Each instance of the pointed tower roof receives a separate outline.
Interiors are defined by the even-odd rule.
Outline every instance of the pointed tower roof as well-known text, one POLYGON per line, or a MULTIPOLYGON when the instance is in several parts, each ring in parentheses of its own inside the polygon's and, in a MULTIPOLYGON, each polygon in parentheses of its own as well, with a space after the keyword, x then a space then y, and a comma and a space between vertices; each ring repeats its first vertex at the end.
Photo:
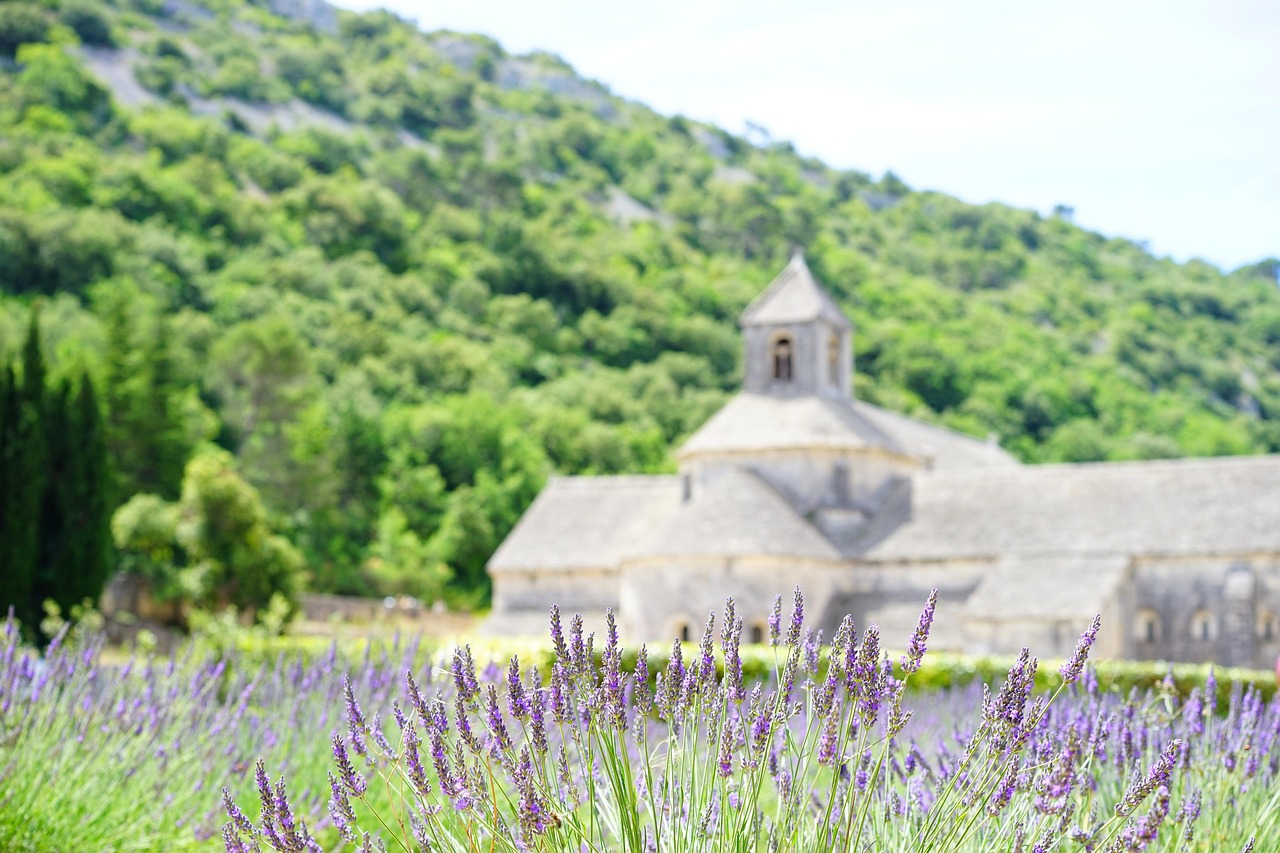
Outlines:
POLYGON ((741 326, 764 325, 777 325, 809 322, 821 319, 832 323, 843 329, 852 329, 851 324, 840 309, 814 278, 801 253, 797 251, 784 269, 760 295, 742 313, 740 320, 741 326))

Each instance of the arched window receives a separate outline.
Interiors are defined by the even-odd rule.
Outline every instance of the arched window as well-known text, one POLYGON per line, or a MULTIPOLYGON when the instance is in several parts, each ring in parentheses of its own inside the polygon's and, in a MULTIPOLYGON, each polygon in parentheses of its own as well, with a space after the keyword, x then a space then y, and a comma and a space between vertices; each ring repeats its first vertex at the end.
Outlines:
POLYGON ((1159 641, 1162 633, 1159 615, 1153 610, 1148 607, 1139 611, 1135 616, 1133 626, 1133 637, 1136 642, 1149 644, 1159 641))
POLYGON ((753 644, 760 644, 764 642, 765 634, 765 630, 764 626, 758 623, 753 623, 750 628, 750 642, 753 644))
POLYGON ((682 616, 678 616, 669 623, 671 632, 676 638, 682 642, 692 642, 692 630, 690 620, 686 617, 682 616))
POLYGON ((840 355, 841 347, 839 337, 833 333, 828 342, 828 381, 833 387, 839 385, 840 375, 840 355))
POLYGON ((1274 642, 1280 638, 1280 622, 1275 613, 1265 610, 1258 612, 1256 631, 1259 640, 1266 643, 1274 642))
POLYGON ((793 354, 791 337, 783 335, 775 339, 772 346, 772 375, 775 380, 784 381, 790 381, 793 376, 793 354))
POLYGON ((1190 625, 1190 633, 1193 640, 1200 642, 1208 642, 1215 639, 1217 627, 1216 621, 1212 613, 1204 608, 1193 613, 1190 625))

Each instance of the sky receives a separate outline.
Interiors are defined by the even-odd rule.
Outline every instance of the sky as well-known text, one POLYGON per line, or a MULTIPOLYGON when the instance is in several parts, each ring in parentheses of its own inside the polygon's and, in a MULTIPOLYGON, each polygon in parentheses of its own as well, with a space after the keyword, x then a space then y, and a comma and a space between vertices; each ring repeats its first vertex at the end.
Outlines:
POLYGON ((664 114, 683 114, 741 134, 749 121, 836 168, 861 170, 877 176, 890 169, 913 188, 943 191, 975 204, 996 201, 1049 213, 1058 204, 1074 207, 1076 223, 1102 233, 1147 242, 1153 252, 1183 261, 1196 257, 1226 269, 1280 255, 1280 3, 1236 0, 1077 0, 1073 2, 917 0, 778 3, 759 0, 653 0, 625 3, 578 0, 476 0, 448 3, 419 0, 341 0, 349 8, 387 7, 429 29, 485 33, 513 54, 543 49, 565 58, 579 73, 664 114))

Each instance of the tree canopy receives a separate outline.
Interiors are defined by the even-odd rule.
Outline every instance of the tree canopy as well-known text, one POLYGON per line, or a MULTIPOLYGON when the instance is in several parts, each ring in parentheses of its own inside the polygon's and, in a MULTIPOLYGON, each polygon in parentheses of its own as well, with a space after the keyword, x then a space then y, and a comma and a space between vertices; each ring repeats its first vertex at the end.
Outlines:
MULTIPOLYGON (((169 5, 140 0, 0 3, 0 361, 23 361, 30 302, 42 299, 41 356, 66 417, 100 408, 113 488, 120 567, 165 558, 153 535, 172 521, 178 557, 217 576, 235 566, 300 567, 312 588, 349 593, 447 595, 460 604, 485 598, 484 562, 550 474, 671 471, 671 449, 727 400, 742 374, 736 316, 799 247, 855 324, 855 393, 866 400, 1001 442, 1027 462, 1280 451, 1280 301, 1274 260, 1226 273, 1201 262, 1178 264, 1132 242, 1085 231, 1061 217, 912 190, 892 173, 876 179, 623 100, 546 53, 515 57, 482 36, 425 32, 387 12, 340 13, 331 33, 244 0, 169 5), (244 514, 234 547, 210 531, 178 535, 215 510, 244 514), (109 90, 93 70, 110 66, 138 84, 109 90)), ((5 406, 33 413, 25 366, 0 383, 5 406)), ((22 539, 0 537, 8 550, 42 547, 22 539)), ((227 575, 231 597, 254 594, 227 575)))

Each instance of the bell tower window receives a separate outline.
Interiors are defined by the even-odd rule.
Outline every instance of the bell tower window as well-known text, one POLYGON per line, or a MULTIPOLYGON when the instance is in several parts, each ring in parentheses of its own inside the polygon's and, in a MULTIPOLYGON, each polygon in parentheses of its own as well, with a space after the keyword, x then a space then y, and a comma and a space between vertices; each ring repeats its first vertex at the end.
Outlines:
POLYGON ((774 379, 780 381, 790 381, 793 377, 793 367, 792 342, 790 337, 784 335, 775 339, 772 348, 772 374, 774 379))
POLYGON ((828 344, 828 382, 834 387, 839 385, 840 373, 840 352, 841 348, 840 341, 837 335, 833 334, 829 337, 828 344))

